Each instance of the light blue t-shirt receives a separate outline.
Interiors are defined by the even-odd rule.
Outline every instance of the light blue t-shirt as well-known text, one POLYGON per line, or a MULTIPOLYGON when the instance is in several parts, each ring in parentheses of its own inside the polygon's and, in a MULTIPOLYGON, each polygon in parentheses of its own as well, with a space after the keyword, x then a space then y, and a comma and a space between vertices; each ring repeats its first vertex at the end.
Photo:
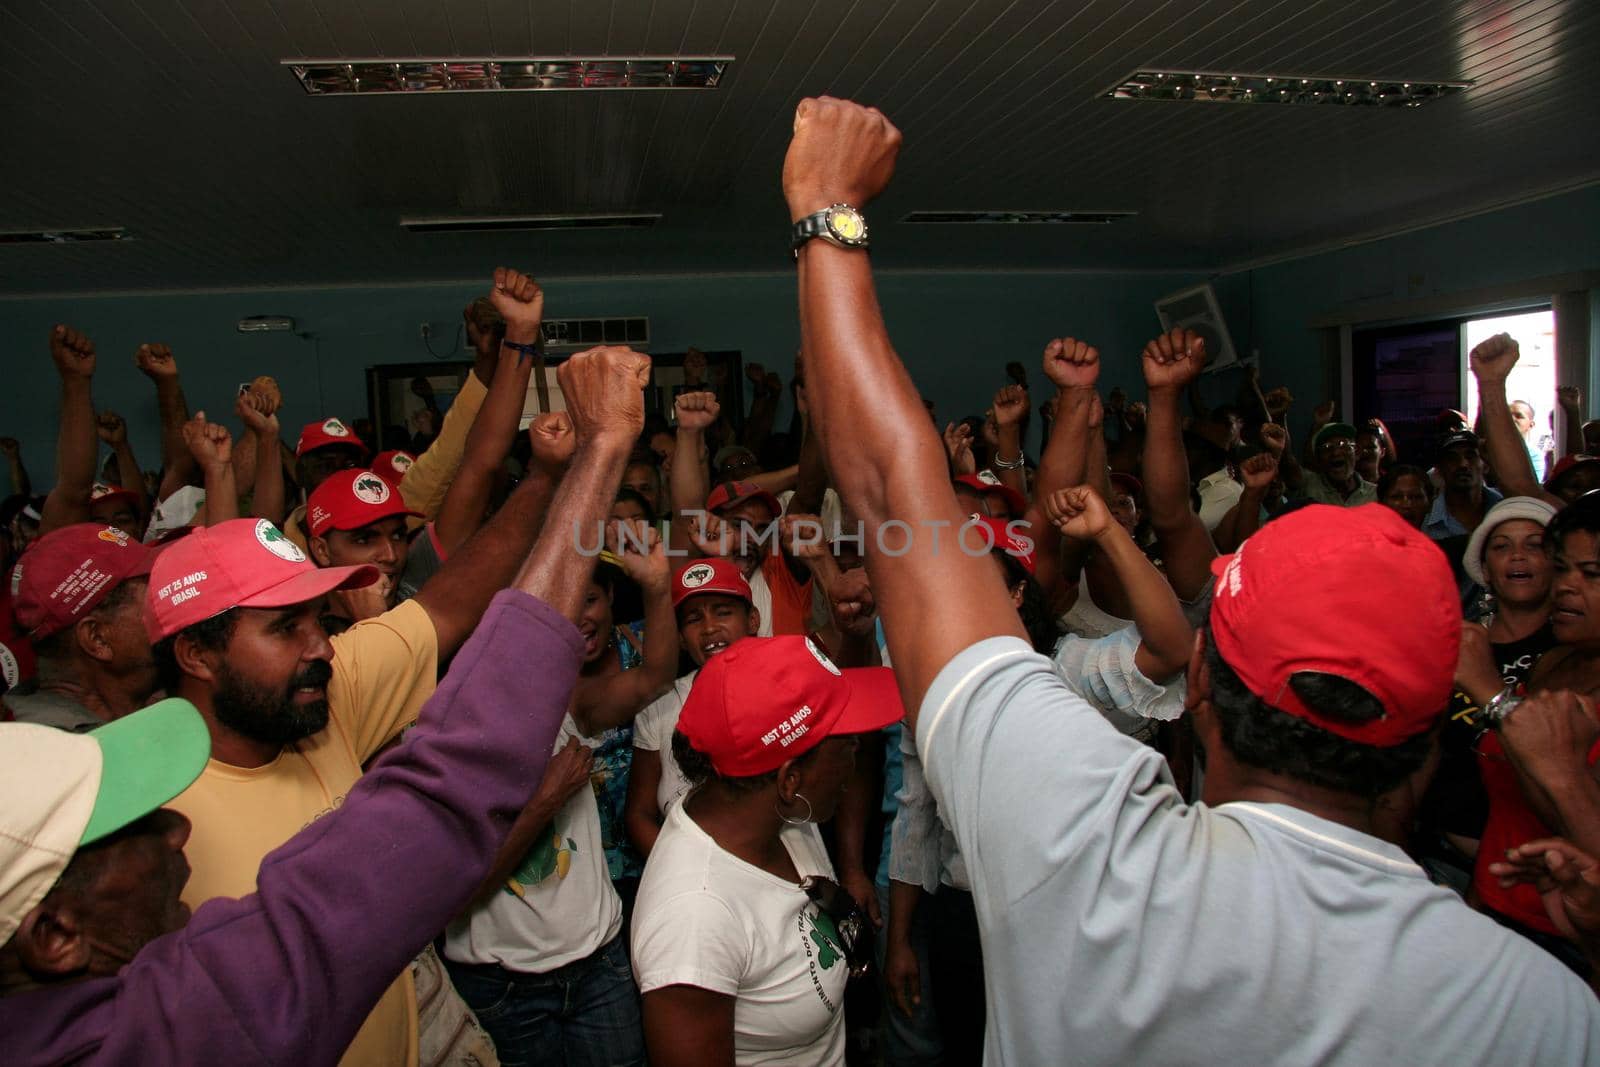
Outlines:
POLYGON ((1587 987, 1546 952, 1467 907, 1392 845, 1294 807, 1274 804, 1185 805, 1159 753, 1120 733, 1055 675, 1050 662, 1014 636, 983 640, 954 657, 941 671, 922 704, 916 735, 930 787, 967 860, 983 942, 987 999, 986 1064, 1334 1064, 1352 1067, 1419 1063, 1577 1064, 1600 1058, 1600 1005, 1587 987))

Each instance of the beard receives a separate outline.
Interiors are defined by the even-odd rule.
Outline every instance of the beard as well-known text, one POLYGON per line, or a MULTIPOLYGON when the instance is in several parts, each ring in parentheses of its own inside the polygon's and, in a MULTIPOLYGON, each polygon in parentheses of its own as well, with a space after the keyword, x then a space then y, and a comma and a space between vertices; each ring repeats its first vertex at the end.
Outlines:
POLYGON ((294 698, 296 689, 307 686, 325 686, 332 676, 331 664, 319 660, 311 663, 293 677, 285 689, 277 692, 244 679, 225 662, 221 665, 216 688, 212 695, 213 711, 222 724, 241 736, 268 744, 287 745, 318 733, 326 727, 329 719, 329 707, 326 698, 307 704, 297 704, 294 698))

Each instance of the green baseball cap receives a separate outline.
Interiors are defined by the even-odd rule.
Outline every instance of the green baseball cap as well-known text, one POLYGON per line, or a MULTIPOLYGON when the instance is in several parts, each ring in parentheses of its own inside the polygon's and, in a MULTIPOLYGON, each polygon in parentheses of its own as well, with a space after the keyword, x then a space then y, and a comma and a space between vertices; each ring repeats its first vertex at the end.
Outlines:
POLYGON ((90 815, 78 844, 86 845, 109 835, 147 815, 183 792, 202 772, 210 756, 211 740, 205 721, 191 702, 180 698, 170 698, 99 727, 85 735, 100 747, 102 760, 100 781, 90 815))
POLYGON ((1334 422, 1321 427, 1312 438, 1312 449, 1316 450, 1324 440, 1339 437, 1347 437, 1354 442, 1358 435, 1356 428, 1351 424, 1339 422, 1334 422))

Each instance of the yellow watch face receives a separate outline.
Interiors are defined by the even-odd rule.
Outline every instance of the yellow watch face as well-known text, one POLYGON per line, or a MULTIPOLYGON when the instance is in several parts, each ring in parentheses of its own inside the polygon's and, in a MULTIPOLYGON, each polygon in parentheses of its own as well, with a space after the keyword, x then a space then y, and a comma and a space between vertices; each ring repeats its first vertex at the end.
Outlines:
POLYGON ((853 211, 843 210, 832 210, 828 216, 828 224, 831 230, 840 238, 848 241, 859 240, 864 234, 864 225, 859 215, 853 211))

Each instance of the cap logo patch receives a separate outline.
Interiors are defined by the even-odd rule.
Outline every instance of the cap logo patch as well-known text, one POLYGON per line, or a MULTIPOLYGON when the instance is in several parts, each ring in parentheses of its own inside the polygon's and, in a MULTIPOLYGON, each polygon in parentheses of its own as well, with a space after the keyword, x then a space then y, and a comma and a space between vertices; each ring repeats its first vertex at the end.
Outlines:
POLYGON ((806 637, 804 641, 806 647, 821 666, 835 676, 842 676, 842 672, 831 660, 810 638, 806 637))
POLYGON ((362 474, 357 477, 352 484, 352 493, 359 500, 370 505, 380 505, 386 502, 390 497, 390 490, 386 482, 374 475, 368 474, 362 474))
POLYGON ((709 564, 697 564, 685 570, 680 577, 680 585, 686 589, 695 589, 705 585, 713 579, 714 571, 709 564))
POLYGON ((987 485, 1001 485, 999 478, 990 470, 986 469, 978 472, 976 476, 978 480, 987 485))
POLYGON ((109 526, 97 532, 97 538, 104 542, 126 548, 130 536, 116 527, 109 526))
POLYGON ((391 465, 398 471, 404 472, 409 470, 412 466, 414 461, 410 455, 402 452, 397 452, 391 459, 391 465))
POLYGON ((15 687, 20 681, 20 668, 16 657, 6 645, 0 643, 0 675, 8 687, 15 687))
POLYGON ((306 558, 303 552, 274 525, 266 519, 260 519, 255 528, 255 537, 262 547, 287 562, 296 563, 304 562, 306 558))
POLYGON ((344 426, 340 420, 331 418, 325 421, 322 425, 322 430, 330 436, 337 437, 346 437, 350 436, 350 431, 344 426))
POLYGON ((776 727, 763 735, 761 741, 763 746, 769 746, 775 742, 786 748, 805 736, 811 726, 806 721, 813 713, 813 709, 808 705, 803 705, 787 719, 778 723, 776 727))

